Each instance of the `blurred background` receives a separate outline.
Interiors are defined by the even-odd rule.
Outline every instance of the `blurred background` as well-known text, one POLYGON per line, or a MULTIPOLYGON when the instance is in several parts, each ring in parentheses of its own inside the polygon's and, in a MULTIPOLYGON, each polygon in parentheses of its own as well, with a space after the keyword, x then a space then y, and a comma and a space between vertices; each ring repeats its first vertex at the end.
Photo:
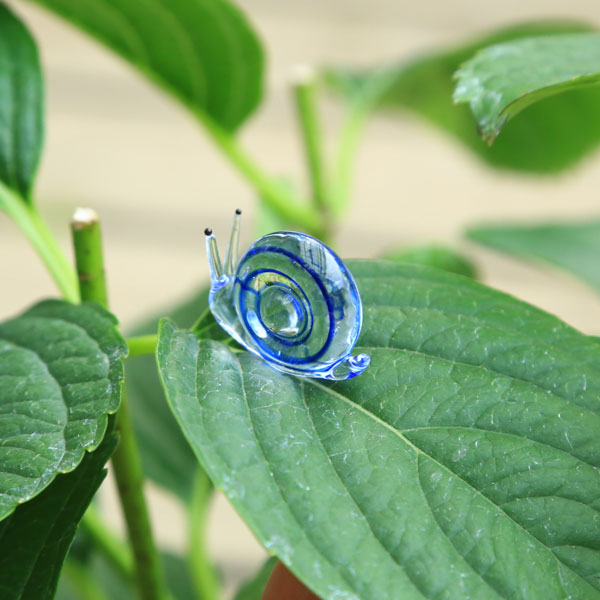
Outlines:
MULTIPOLYGON (((242 248, 256 237, 253 193, 224 160, 191 117, 112 54, 70 26, 27 2, 12 0, 7 3, 25 20, 40 46, 46 81, 48 130, 36 192, 38 205, 70 255, 68 223, 75 206, 91 206, 99 213, 103 227, 111 307, 126 327, 191 293, 208 275, 201 230, 210 225, 224 241, 235 207, 244 209, 242 248)), ((409 113, 393 116, 375 116, 370 122, 358 158, 352 207, 337 235, 336 247, 343 257, 372 257, 401 246, 434 241, 448 244, 475 260, 485 282, 551 311, 585 332, 600 334, 600 300, 590 289, 564 275, 524 265, 460 240, 465 226, 482 221, 531 221, 599 216, 600 156, 595 154, 564 175, 543 178, 493 171, 442 132, 409 113)), ((304 166, 288 84, 292 64, 364 66, 412 56, 428 50, 460 43, 487 30, 522 21, 553 17, 579 19, 600 27, 600 4, 593 0, 551 0, 488 2, 477 0, 402 2, 395 0, 241 0, 240 4, 264 42, 267 54, 265 101, 242 131, 243 143, 268 171, 304 180, 304 166)), ((42 297, 57 294, 34 252, 7 218, 0 213, 0 318, 8 317, 42 297)), ((255 570, 265 554, 223 498, 215 500, 209 543, 231 586, 255 570)), ((152 515, 160 541, 177 550, 184 542, 184 522, 176 501, 152 488, 152 515)), ((327 97, 320 108, 331 143, 341 117, 340 103, 327 97)), ((109 480, 105 488, 105 509, 116 527, 122 527, 109 480)))

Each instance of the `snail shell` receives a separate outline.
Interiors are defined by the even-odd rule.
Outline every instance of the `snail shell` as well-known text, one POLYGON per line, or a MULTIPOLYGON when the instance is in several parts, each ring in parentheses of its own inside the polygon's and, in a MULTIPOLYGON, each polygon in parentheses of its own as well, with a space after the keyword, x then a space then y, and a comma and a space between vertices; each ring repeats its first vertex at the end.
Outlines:
POLYGON ((362 373, 369 363, 369 355, 350 356, 359 334, 362 322, 362 305, 355 281, 343 262, 329 247, 310 235, 292 231, 285 231, 268 234, 255 241, 240 260, 236 261, 241 211, 237 210, 225 264, 222 268, 212 230, 206 230, 212 284, 209 299, 210 308, 217 321, 234 339, 278 370, 296 375, 329 379, 348 379, 362 373))

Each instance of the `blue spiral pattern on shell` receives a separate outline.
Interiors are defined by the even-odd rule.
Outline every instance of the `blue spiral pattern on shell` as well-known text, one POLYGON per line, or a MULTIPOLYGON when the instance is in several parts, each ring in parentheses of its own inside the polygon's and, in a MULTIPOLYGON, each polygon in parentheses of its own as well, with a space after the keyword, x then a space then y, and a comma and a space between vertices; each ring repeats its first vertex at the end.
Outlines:
POLYGON ((239 319, 261 356, 267 360, 305 372, 322 371, 348 355, 357 339, 362 320, 362 308, 356 284, 346 267, 332 250, 311 236, 295 232, 281 232, 266 236, 255 242, 241 260, 236 272, 234 298, 239 319))

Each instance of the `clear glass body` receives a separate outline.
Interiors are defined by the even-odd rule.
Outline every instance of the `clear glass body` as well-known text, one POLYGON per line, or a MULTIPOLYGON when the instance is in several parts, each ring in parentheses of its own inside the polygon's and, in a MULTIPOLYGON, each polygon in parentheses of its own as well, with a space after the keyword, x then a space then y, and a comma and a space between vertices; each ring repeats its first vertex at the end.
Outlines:
POLYGON ((312 236, 298 232, 286 231, 269 234, 255 241, 238 263, 237 254, 240 216, 237 212, 225 261, 225 267, 221 266, 215 239, 211 231, 207 237, 207 248, 211 273, 210 308, 217 321, 233 338, 250 351, 264 359, 275 369, 295 375, 337 380, 348 379, 362 373, 369 364, 369 355, 352 356, 351 352, 358 337, 362 322, 362 305, 357 287, 352 276, 340 259, 330 248, 312 236))

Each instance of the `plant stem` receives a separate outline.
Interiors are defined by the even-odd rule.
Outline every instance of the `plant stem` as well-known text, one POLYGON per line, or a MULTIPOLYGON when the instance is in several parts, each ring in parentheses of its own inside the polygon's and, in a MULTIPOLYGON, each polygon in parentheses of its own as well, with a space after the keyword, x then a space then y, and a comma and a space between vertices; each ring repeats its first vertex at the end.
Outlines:
POLYGON ((358 144, 369 112, 364 102, 357 101, 351 106, 342 126, 337 157, 336 174, 336 185, 332 205, 337 216, 344 214, 350 200, 350 193, 358 144))
POLYGON ((96 213, 90 209, 79 208, 75 211, 72 221, 72 232, 76 266, 81 298, 84 301, 94 300, 107 308, 108 302, 103 262, 103 256, 100 225, 96 213))
POLYGON ((321 214, 322 218, 326 219, 329 211, 321 145, 323 136, 317 110, 316 93, 316 75, 313 69, 307 65, 297 65, 293 72, 292 87, 298 119, 302 137, 307 167, 311 186, 313 202, 317 211, 321 214))
POLYGON ((197 112, 199 119, 220 149, 243 176, 251 183, 262 199, 270 208, 284 219, 318 237, 324 232, 318 213, 294 196, 286 187, 279 184, 262 170, 260 166, 255 162, 237 142, 233 136, 211 119, 197 112))
POLYGON ((73 268, 45 223, 33 205, 27 203, 8 187, 0 183, 0 209, 4 209, 27 238, 45 265, 48 271, 54 280, 64 299, 73 302, 79 302, 79 295, 77 281, 73 268))
POLYGON ((81 522, 82 527, 98 549, 103 553, 106 558, 125 579, 133 579, 134 571, 133 557, 132 556, 129 547, 113 534, 109 530, 103 521, 96 507, 92 504, 87 510, 81 522))
MULTIPOLYGON (((153 538, 148 510, 143 491, 144 480, 140 456, 129 412, 124 387, 120 407, 117 414, 116 427, 120 435, 120 442, 112 458, 115 477, 135 562, 136 583, 141 600, 162 600, 168 597, 158 553, 153 538)), ((100 229, 97 216, 90 209, 77 209, 72 222, 73 240, 82 301, 96 301, 107 306, 107 296, 105 284, 100 229)))
POLYGON ((218 600, 220 589, 217 575, 208 555, 205 542, 206 538, 206 527, 209 505, 214 487, 204 470, 198 469, 195 476, 192 498, 189 509, 189 527, 190 531, 189 544, 189 560, 190 570, 198 597, 204 600, 218 600))
POLYGON ((333 203, 336 214, 343 214, 350 200, 350 191, 355 160, 359 142, 369 113, 389 91, 395 80, 396 70, 383 67, 371 77, 368 82, 364 84, 352 102, 342 126, 336 164, 336 189, 333 195, 333 203))
POLYGON ((156 349, 158 337, 156 333, 146 335, 131 337, 126 340, 129 350, 129 355, 130 357, 154 353, 156 349))
POLYGON ((144 479, 139 451, 135 437, 126 397, 123 391, 121 405, 118 412, 116 427, 121 437, 119 445, 112 458, 112 462, 119 495, 135 560, 136 582, 140 598, 144 600, 158 600, 168 598, 159 555, 154 542, 148 510, 143 491, 144 479))
POLYGON ((207 306, 202 312, 194 324, 191 326, 190 331, 197 335, 198 337, 202 337, 199 334, 213 324, 210 321, 211 315, 211 311, 210 306, 207 306))

